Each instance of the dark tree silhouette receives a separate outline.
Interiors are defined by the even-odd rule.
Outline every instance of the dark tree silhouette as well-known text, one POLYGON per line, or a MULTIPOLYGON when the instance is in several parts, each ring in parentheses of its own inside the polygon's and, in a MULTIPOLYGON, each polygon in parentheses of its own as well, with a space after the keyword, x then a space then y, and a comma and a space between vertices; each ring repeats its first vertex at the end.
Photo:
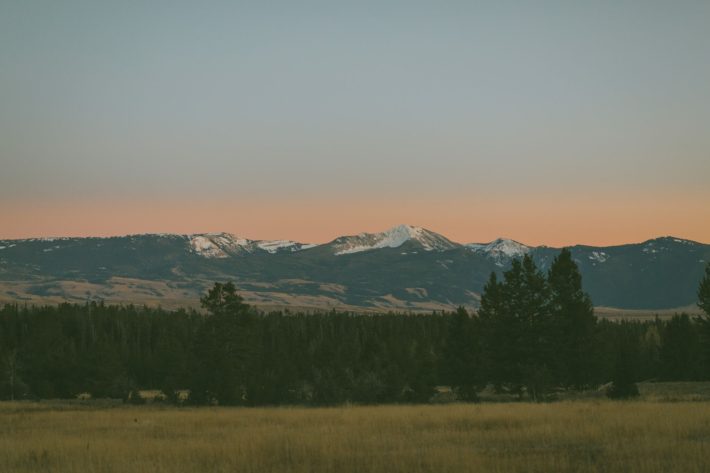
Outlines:
POLYGON ((550 292, 550 304, 551 320, 550 333, 554 355, 555 378, 560 384, 581 388, 593 384, 594 376, 594 338, 596 319, 590 297, 583 291, 581 275, 570 251, 565 248, 554 260, 548 273, 548 281, 550 292))
POLYGON ((706 264, 704 277, 703 277, 698 288, 698 306, 705 312, 706 316, 710 318, 710 262, 706 264))
POLYGON ((612 385, 607 394, 610 398, 617 399, 626 399, 639 396, 639 392, 636 383, 636 379, 638 340, 634 335, 632 328, 627 324, 622 324, 617 334, 616 349, 616 359, 612 381, 612 385))
POLYGON ((470 401, 478 400, 477 391, 482 387, 483 379, 481 365, 480 331, 478 325, 478 319, 471 317, 463 307, 459 307, 451 317, 444 358, 445 366, 444 370, 447 375, 448 381, 457 393, 460 399, 470 401))

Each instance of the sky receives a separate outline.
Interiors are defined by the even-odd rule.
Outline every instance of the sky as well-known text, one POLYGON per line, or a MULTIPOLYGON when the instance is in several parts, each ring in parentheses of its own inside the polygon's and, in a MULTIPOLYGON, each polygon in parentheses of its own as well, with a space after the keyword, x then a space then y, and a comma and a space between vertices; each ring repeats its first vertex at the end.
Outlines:
POLYGON ((0 4, 0 238, 51 236, 97 236, 160 232, 191 233, 225 231, 251 238, 325 242, 340 235, 383 230, 401 223, 423 226, 460 242, 478 242, 506 236, 528 244, 618 244, 669 235, 710 243, 710 1, 577 1, 423 2, 413 1, 303 2, 58 1, 2 0, 0 4))

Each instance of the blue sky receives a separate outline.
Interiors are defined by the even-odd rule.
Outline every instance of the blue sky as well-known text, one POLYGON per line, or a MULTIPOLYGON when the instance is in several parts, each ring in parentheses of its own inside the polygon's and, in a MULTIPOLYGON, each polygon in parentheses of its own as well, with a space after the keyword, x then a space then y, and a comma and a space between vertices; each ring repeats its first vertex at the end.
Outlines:
MULTIPOLYGON (((69 215, 78 202, 104 203, 107 208, 121 201, 142 202, 229 202, 246 208, 267 201, 303 212, 306 205, 325 219, 338 211, 325 203, 337 197, 354 218, 339 226, 322 225, 323 235, 370 225, 366 206, 385 201, 389 211, 376 222, 416 217, 418 223, 464 234, 482 232, 472 210, 494 197, 509 203, 500 210, 512 220, 515 198, 522 208, 556 199, 580 199, 580 205, 596 198, 602 207, 624 198, 640 203, 666 198, 697 207, 697 199, 710 199, 710 2, 302 2, 46 2, 5 0, 0 6, 0 201, 0 223, 8 234, 93 232, 89 226, 32 227, 48 203, 69 215), (423 207, 418 215, 405 206, 434 199, 450 209, 448 223, 423 207), (17 219, 19 205, 33 218, 17 219)), ((650 229, 710 240, 710 225, 667 223, 650 229)), ((255 219, 219 221, 196 220, 196 225, 257 234, 261 224, 255 219)), ((97 232, 136 230, 129 213, 110 230, 104 225, 97 232)), ((173 230, 176 222, 155 217, 145 230, 173 230)), ((270 237, 290 237, 303 230, 269 225, 270 237)), ((646 211, 647 218, 661 221, 665 216, 646 211)), ((523 226, 507 232, 531 233, 523 226)), ((319 219, 306 215, 312 227, 319 219)))

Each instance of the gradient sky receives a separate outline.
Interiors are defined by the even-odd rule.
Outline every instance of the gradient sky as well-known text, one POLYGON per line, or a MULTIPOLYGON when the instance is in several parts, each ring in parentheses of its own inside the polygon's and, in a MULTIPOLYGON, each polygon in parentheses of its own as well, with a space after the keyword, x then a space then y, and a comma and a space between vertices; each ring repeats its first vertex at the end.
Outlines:
POLYGON ((362 231, 379 231, 400 223, 419 224, 461 242, 487 241, 502 235, 531 244, 615 244, 670 234, 710 243, 710 1, 417 2, 413 1, 299 2, 58 1, 4 0, 0 4, 0 237, 227 231, 251 238, 284 238, 316 242, 362 231))

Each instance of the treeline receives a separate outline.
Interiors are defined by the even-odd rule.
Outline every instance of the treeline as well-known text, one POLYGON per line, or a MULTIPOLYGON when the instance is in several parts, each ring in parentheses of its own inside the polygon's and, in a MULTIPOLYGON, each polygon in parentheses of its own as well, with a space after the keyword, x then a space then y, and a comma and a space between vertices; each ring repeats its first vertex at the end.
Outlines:
POLYGON ((6 305, 0 310, 0 399, 72 398, 86 391, 94 397, 128 398, 139 389, 159 389, 177 402, 178 392, 190 392, 187 402, 249 405, 426 402, 432 399, 438 386, 452 386, 459 399, 474 400, 484 387, 542 401, 562 389, 586 389, 613 382, 611 395, 633 396, 636 381, 652 379, 678 381, 710 379, 710 264, 699 290, 699 304, 709 316, 701 319, 680 314, 667 321, 657 320, 643 323, 598 321, 594 316, 590 299, 583 291, 580 274, 568 251, 562 251, 546 274, 540 272, 529 257, 515 262, 500 280, 491 274, 476 315, 461 309, 453 313, 364 315, 333 312, 324 314, 262 313, 244 304, 231 283, 215 285, 201 301, 206 313, 184 310, 173 311, 133 306, 109 306, 99 303, 37 307, 6 305))

